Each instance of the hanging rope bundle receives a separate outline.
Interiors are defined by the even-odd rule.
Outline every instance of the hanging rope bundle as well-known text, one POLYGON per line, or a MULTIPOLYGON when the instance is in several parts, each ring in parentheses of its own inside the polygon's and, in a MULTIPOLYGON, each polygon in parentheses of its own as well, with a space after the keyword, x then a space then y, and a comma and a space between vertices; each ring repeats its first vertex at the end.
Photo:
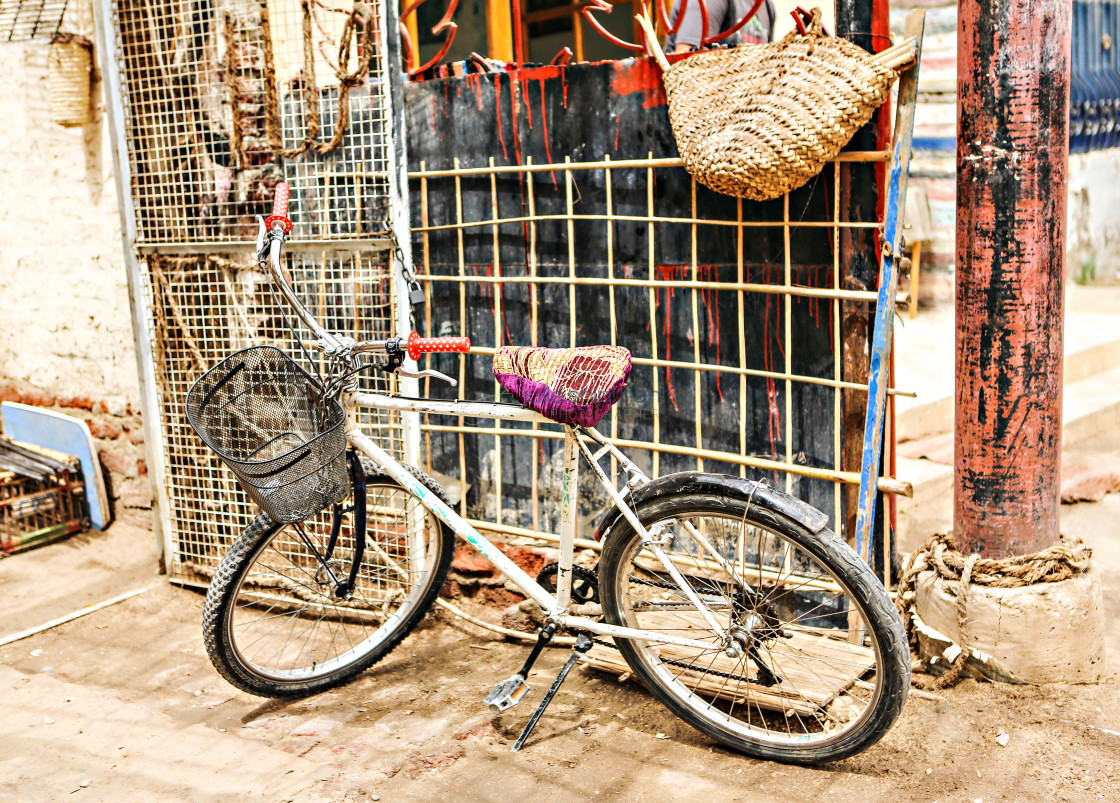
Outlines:
POLYGON ((241 96, 237 68, 237 54, 234 46, 235 34, 235 24, 233 15, 227 12, 225 16, 224 36, 226 41, 225 62, 225 76, 227 93, 231 111, 231 127, 230 144, 236 166, 245 167, 247 163, 244 147, 240 104, 241 96))
POLYGON ((334 133, 330 141, 324 143, 319 140, 321 129, 314 61, 315 57, 312 27, 312 0, 302 0, 302 30, 304 63, 299 81, 303 91, 306 125, 305 136, 298 147, 284 150, 281 132, 281 120, 269 15, 267 3, 261 4, 261 24, 263 40, 264 76, 266 95, 265 123, 268 145, 277 154, 285 158, 294 158, 308 151, 325 155, 335 150, 341 142, 348 126, 350 113, 349 98, 350 91, 364 82, 369 71, 374 52, 375 13, 370 4, 355 2, 352 12, 348 14, 340 37, 338 63, 334 71, 339 82, 337 115, 334 133), (359 21, 362 29, 359 60, 353 72, 347 72, 354 33, 359 21))
POLYGON ((977 554, 967 555, 958 552, 950 535, 938 534, 910 556, 909 565, 898 584, 896 604, 912 646, 917 647, 917 637, 912 621, 911 613, 915 603, 918 578, 922 572, 933 571, 944 581, 956 583, 957 621, 961 651, 946 674, 935 680, 927 688, 943 688, 953 685, 961 677, 971 652, 966 642, 967 602, 970 586, 975 585, 996 588, 1015 588, 1038 584, 1065 581, 1085 572, 1089 567, 1093 551, 1079 539, 1062 536, 1059 543, 1033 554, 997 559, 983 558, 977 554))

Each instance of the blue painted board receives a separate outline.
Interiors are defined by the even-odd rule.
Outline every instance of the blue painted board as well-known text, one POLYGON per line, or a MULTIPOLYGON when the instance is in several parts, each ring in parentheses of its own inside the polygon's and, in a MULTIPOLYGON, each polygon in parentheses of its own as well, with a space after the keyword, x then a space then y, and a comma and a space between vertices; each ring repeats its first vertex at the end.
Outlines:
POLYGON ((89 510, 91 527, 98 530, 106 529, 111 520, 108 502, 108 496, 93 440, 85 421, 74 417, 32 406, 11 402, 3 402, 0 406, 0 416, 5 434, 13 440, 45 447, 77 457, 81 464, 89 510))

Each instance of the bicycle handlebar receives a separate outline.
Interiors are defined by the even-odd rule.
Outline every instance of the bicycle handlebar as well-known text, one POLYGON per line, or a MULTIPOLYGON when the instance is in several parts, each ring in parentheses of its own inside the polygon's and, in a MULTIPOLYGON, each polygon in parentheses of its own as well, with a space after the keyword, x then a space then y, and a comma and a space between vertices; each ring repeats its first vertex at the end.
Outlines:
POLYGON ((409 357, 414 360, 418 360, 423 353, 439 353, 460 352, 465 353, 470 350, 471 343, 468 337, 451 337, 423 338, 414 330, 408 337, 406 350, 409 357))
POLYGON ((275 190, 273 208, 272 212, 273 216, 287 216, 290 192, 289 186, 284 182, 280 182, 275 185, 275 190))
MULTIPOLYGON (((284 182, 278 182, 275 186, 272 214, 263 221, 264 228, 258 241, 263 244, 266 233, 272 237, 269 243, 267 265, 272 281, 277 285, 281 295, 304 323, 327 348, 337 349, 348 341, 352 353, 386 350, 390 341, 366 341, 356 344, 347 337, 340 341, 338 337, 325 330, 299 299, 286 278, 280 262, 280 256, 285 235, 291 232, 293 224, 287 216, 290 192, 289 186, 284 182)), ((470 339, 465 337, 451 337, 423 338, 414 330, 403 343, 402 339, 394 339, 395 348, 402 348, 413 361, 418 360, 423 353, 457 352, 467 353, 470 348, 470 339)))
POLYGON ((287 217, 288 212, 290 191, 289 185, 284 182, 278 182, 274 189, 274 197, 272 214, 265 221, 266 229, 270 231, 279 226, 285 234, 290 233, 293 225, 291 220, 287 217))

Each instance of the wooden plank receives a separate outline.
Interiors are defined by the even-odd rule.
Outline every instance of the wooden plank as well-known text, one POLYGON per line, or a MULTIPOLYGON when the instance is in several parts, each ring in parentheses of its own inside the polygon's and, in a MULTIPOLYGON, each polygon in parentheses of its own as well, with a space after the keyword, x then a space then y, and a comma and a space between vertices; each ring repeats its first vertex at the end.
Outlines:
MULTIPOLYGON (((680 668, 679 679, 694 690, 739 704, 748 703, 770 710, 813 716, 874 667, 874 653, 870 648, 852 644, 833 636, 807 630, 795 630, 790 639, 779 639, 767 645, 763 652, 772 668, 784 681, 772 687, 741 683, 733 685, 713 672, 718 672, 755 678, 758 672, 753 662, 730 658, 720 652, 696 661, 697 670, 680 668)), ((697 629, 705 629, 697 614, 647 612, 638 616, 638 626, 652 630, 687 627, 694 618, 697 629)), ((632 671, 617 651, 596 644, 585 659, 593 667, 620 675, 632 671)), ((661 658, 686 662, 695 659, 695 650, 671 645, 657 647, 661 658)))
POLYGON ((486 55, 492 59, 505 62, 513 62, 514 56, 511 11, 510 3, 503 0, 486 0, 485 11, 488 47, 489 51, 486 55))

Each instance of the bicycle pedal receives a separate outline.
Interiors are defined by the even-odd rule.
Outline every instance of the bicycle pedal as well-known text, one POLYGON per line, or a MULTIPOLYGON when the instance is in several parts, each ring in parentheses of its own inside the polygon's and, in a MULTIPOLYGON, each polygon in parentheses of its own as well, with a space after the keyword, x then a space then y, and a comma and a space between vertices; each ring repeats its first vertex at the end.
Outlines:
POLYGON ((485 704, 494 715, 499 714, 518 704, 525 696, 530 689, 524 677, 520 675, 515 675, 508 680, 498 683, 485 698, 485 704))

